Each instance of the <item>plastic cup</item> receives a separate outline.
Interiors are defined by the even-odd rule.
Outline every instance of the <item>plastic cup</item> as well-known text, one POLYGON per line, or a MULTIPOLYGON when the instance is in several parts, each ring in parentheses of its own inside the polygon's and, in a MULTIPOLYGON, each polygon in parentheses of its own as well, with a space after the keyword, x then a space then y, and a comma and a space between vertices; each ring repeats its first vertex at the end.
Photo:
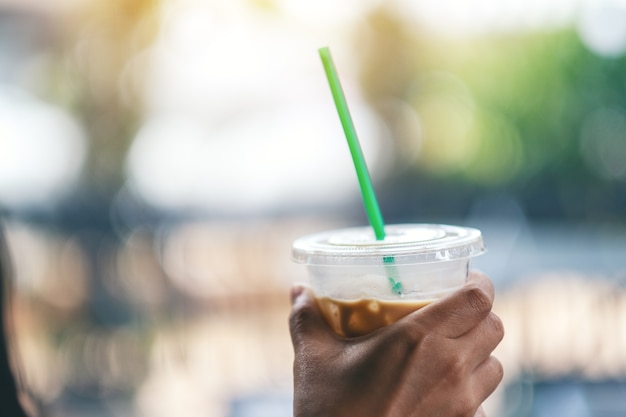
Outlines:
POLYGON ((292 260, 306 266, 309 274, 309 284, 314 292, 320 309, 325 319, 337 335, 344 337, 355 337, 367 334, 396 321, 410 313, 456 290, 466 282, 471 258, 485 252, 481 231, 472 228, 432 224, 402 224, 385 226, 386 238, 378 241, 371 227, 346 228, 304 236, 294 241, 292 248, 292 260))

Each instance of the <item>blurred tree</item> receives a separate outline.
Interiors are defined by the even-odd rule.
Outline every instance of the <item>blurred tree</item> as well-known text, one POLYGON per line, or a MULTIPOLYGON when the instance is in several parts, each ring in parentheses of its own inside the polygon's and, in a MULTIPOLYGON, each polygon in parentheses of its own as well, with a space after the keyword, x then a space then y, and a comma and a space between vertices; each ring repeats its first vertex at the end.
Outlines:
POLYGON ((588 220, 624 220, 626 215, 626 170, 619 161, 626 153, 626 58, 599 57, 586 49, 573 29, 492 34, 464 39, 439 36, 416 27, 384 6, 372 14, 357 31, 362 63, 361 80, 369 101, 387 122, 394 137, 398 165, 384 187, 396 200, 392 205, 403 206, 419 215, 464 215, 481 194, 498 192, 510 194, 520 201, 529 216, 537 218, 588 220), (454 198, 442 196, 466 190, 454 198))
POLYGON ((159 0, 86 1, 58 22, 64 26, 58 28, 57 42, 51 49, 49 63, 41 89, 50 101, 59 102, 72 110, 83 123, 87 131, 90 149, 86 170, 85 185, 104 194, 108 194, 116 190, 124 180, 123 163, 127 148, 136 130, 142 110, 142 78, 145 73, 146 62, 141 54, 153 41, 159 30, 159 0))

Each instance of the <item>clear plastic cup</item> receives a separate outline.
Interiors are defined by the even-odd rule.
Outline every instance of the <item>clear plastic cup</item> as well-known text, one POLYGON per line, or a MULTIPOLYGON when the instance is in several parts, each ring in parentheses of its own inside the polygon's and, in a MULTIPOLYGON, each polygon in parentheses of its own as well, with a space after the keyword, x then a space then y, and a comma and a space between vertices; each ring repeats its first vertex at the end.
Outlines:
POLYGON ((295 262, 305 264, 309 273, 309 283, 313 290, 324 318, 337 334, 344 337, 355 337, 369 333, 393 322, 441 297, 452 292, 466 283, 471 258, 483 253, 485 249, 480 230, 471 228, 433 224, 401 224, 385 226, 386 236, 384 240, 377 240, 371 227, 349 228, 324 232, 302 237, 294 241, 292 249, 292 258, 295 262))

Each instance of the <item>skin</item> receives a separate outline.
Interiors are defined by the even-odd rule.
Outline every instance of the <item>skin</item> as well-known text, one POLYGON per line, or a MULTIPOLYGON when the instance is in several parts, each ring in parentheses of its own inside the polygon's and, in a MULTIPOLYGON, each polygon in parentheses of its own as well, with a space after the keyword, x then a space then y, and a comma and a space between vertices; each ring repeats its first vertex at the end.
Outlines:
POLYGON ((451 295, 410 314, 397 322, 365 336, 354 338, 341 338, 333 333, 320 314, 311 290, 302 286, 292 288, 292 311, 290 317, 290 329, 295 353, 294 368, 294 417, 346 417, 350 416, 371 417, 483 417, 482 403, 496 388, 503 376, 502 364, 491 354, 504 336, 504 329, 501 321, 492 311, 494 292, 491 282, 483 273, 472 271, 465 286, 451 295))

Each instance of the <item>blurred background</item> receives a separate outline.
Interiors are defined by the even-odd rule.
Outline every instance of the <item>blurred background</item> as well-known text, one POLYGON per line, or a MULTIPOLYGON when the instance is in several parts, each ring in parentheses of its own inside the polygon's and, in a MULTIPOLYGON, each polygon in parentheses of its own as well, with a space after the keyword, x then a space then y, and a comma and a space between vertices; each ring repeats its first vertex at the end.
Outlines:
POLYGON ((0 0, 0 212, 13 258, 12 315, 19 375, 45 416, 214 417, 291 416, 291 348, 287 325, 289 286, 305 279, 303 270, 289 261, 291 240, 308 232, 367 223, 348 151, 316 49, 330 45, 349 102, 386 222, 444 222, 481 228, 489 251, 475 262, 497 285, 496 309, 508 332, 497 353, 505 365, 505 380, 485 406, 490 417, 623 417, 626 413, 626 1, 362 0, 304 2, 289 0, 0 0))

